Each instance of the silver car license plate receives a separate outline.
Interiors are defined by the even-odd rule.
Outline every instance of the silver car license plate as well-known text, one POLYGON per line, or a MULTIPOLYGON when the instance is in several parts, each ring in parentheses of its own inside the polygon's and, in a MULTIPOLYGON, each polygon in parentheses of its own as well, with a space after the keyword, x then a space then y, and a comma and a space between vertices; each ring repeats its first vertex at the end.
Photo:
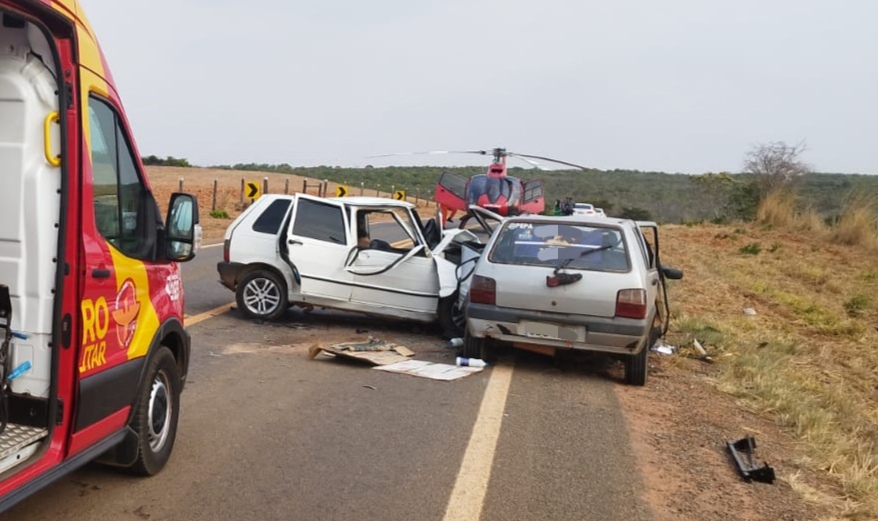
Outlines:
POLYGON ((586 334, 585 326, 576 326, 528 321, 522 321, 519 325, 519 330, 523 332, 523 336, 553 340, 569 341, 574 342, 584 342, 586 334))

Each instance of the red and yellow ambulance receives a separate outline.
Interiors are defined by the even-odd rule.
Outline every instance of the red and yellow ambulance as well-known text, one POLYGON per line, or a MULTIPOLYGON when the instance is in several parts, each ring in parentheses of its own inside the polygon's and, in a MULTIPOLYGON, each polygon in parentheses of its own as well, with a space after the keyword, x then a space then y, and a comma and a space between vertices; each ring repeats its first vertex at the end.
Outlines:
POLYGON ((164 221, 153 196, 109 69, 78 0, 0 0, 0 309, 0 512, 86 462, 98 459, 148 476, 159 472, 168 460, 174 444, 182 390, 188 369, 190 341, 183 324, 183 292, 179 263, 193 258, 200 240, 197 201, 189 194, 173 194, 164 221))

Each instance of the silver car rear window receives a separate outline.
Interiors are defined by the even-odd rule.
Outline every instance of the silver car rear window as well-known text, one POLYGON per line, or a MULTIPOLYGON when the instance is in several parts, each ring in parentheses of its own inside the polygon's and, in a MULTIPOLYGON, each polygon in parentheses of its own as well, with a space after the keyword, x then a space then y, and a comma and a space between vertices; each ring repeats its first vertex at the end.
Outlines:
POLYGON ((630 270, 628 251, 622 230, 614 227, 566 223, 553 224, 530 222, 507 222, 498 233, 498 237, 489 255, 490 262, 501 264, 555 267, 564 265, 566 268, 596 271, 625 272, 630 270))

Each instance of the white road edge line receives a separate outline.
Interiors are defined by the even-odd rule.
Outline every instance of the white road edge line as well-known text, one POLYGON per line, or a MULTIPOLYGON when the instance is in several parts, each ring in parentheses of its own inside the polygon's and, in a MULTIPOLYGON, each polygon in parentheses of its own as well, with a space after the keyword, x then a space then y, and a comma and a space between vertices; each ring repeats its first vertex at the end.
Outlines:
POLYGON ((513 374, 514 366, 493 366, 476 421, 453 489, 446 510, 444 521, 476 521, 480 519, 489 482, 496 448, 501 428, 507 398, 513 374))
POLYGON ((214 309, 190 317, 184 316, 184 325, 187 327, 192 326, 203 321, 210 319, 230 311, 235 304, 233 303, 229 303, 214 309))
POLYGON ((201 249, 207 249, 212 248, 219 247, 223 246, 224 243, 216 243, 214 244, 203 245, 202 244, 201 249))

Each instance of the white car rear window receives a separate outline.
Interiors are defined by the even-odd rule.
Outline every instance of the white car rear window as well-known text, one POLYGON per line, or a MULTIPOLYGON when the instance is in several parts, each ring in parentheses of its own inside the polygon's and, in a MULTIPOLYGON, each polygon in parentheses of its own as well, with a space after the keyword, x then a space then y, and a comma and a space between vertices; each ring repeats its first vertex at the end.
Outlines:
POLYGON ((501 229, 489 256, 491 262, 501 264, 524 265, 551 267, 564 266, 570 269, 623 272, 630 270, 628 253, 622 231, 617 228, 576 224, 552 224, 528 222, 509 222, 501 229))

